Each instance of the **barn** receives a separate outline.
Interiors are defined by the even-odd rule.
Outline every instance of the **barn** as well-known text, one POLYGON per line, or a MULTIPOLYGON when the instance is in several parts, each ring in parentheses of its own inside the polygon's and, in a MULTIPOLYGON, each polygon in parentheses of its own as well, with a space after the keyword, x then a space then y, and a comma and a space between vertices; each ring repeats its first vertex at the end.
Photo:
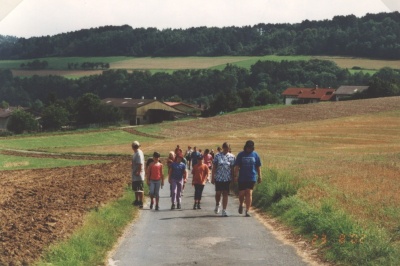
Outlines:
POLYGON ((107 98, 102 100, 104 104, 116 107, 120 109, 123 113, 125 122, 131 125, 139 125, 146 124, 159 123, 166 120, 174 120, 177 116, 182 114, 182 112, 176 109, 171 107, 164 103, 155 99, 147 99, 117 98, 107 98))

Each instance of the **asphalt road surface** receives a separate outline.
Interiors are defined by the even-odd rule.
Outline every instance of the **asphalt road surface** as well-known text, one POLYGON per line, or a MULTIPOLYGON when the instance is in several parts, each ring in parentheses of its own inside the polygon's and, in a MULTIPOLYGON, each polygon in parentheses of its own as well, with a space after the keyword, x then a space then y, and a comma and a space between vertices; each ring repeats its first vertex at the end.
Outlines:
POLYGON ((184 191, 181 210, 170 210, 171 204, 168 180, 160 191, 160 211, 149 210, 149 198, 144 206, 139 218, 130 227, 108 262, 110 266, 155 265, 249 265, 294 266, 309 265, 297 255, 294 248, 279 241, 273 235, 266 227, 253 217, 246 217, 238 212, 238 199, 234 196, 230 196, 227 209, 229 217, 223 217, 214 213, 215 203, 215 187, 210 183, 206 184, 203 193, 201 210, 193 210, 194 189, 191 185, 191 175, 184 191))

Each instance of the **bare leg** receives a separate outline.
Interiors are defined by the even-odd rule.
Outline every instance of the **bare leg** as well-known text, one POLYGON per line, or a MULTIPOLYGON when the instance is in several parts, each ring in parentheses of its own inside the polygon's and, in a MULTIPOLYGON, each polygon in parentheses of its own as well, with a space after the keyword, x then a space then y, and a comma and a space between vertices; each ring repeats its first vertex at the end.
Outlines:
POLYGON ((228 191, 224 191, 222 192, 223 196, 223 203, 222 201, 223 210, 226 210, 228 201, 228 191))
POLYGON ((215 197, 216 203, 216 205, 219 205, 221 197, 221 191, 216 191, 215 197))
POLYGON ((247 212, 250 210, 252 202, 252 190, 250 189, 246 189, 245 192, 245 196, 246 200, 245 205, 246 203, 246 208, 247 212))

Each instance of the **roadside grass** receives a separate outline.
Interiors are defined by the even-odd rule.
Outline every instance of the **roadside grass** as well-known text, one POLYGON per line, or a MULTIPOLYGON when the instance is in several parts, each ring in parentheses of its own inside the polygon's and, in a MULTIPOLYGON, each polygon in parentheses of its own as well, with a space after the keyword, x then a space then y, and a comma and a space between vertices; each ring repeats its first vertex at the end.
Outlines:
POLYGON ((56 243, 48 248, 45 252, 41 260, 34 265, 41 266, 53 265, 66 266, 105 265, 108 253, 114 246, 118 237, 120 237, 126 227, 138 213, 138 209, 132 206, 133 193, 130 188, 126 188, 124 193, 121 198, 102 207, 91 211, 85 218, 82 227, 75 231, 73 235, 63 242, 56 243))
POLYGON ((325 257, 327 261, 338 263, 345 265, 393 265, 400 260, 400 250, 395 247, 393 236, 386 230, 371 224, 363 226, 358 223, 348 215, 345 211, 338 209, 334 199, 328 197, 320 202, 320 207, 314 207, 297 196, 297 189, 307 185, 287 173, 274 170, 269 170, 267 174, 263 175, 265 180, 260 184, 256 186, 253 195, 253 205, 278 218, 293 228, 296 233, 301 235, 309 241, 313 247, 318 249, 321 254, 325 257))
POLYGON ((21 138, 10 138, 0 139, 0 148, 7 149, 41 150, 50 151, 54 148, 85 147, 107 145, 127 144, 129 146, 133 139, 140 141, 150 140, 150 138, 140 136, 136 136, 122 130, 110 130, 112 131, 89 132, 81 134, 49 135, 39 136, 34 135, 21 138))
POLYGON ((0 171, 10 170, 33 169, 52 168, 61 167, 76 166, 103 163, 108 162, 105 160, 84 160, 78 159, 74 160, 70 159, 45 158, 24 157, 18 156, 6 155, 0 154, 0 171))

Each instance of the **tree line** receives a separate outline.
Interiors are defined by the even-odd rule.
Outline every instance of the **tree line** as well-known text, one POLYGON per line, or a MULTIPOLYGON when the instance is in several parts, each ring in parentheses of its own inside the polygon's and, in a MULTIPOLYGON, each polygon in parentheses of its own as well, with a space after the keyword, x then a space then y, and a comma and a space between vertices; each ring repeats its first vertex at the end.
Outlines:
POLYGON ((125 70, 107 70, 98 75, 89 76, 78 79, 69 79, 59 76, 49 76, 13 77, 11 70, 0 70, 0 102, 4 101, 13 106, 33 107, 38 101, 47 106, 56 100, 67 101, 73 101, 87 93, 91 93, 101 98, 156 98, 160 100, 184 101, 196 105, 201 105, 207 109, 206 115, 214 115, 220 112, 228 112, 241 107, 249 107, 259 105, 273 104, 282 102, 281 94, 287 87, 304 87, 337 88, 342 85, 369 85, 370 89, 364 94, 356 96, 360 98, 392 96, 400 95, 400 71, 389 68, 383 68, 373 75, 361 71, 353 74, 348 70, 339 68, 333 61, 315 60, 305 61, 259 61, 250 67, 250 70, 229 64, 222 70, 203 69, 199 70, 179 70, 172 73, 161 72, 152 74, 148 71, 135 71, 130 73, 125 70))
POLYGON ((58 56, 190 56, 265 55, 269 54, 290 55, 336 55, 379 58, 388 59, 400 59, 400 12, 369 14, 359 18, 353 15, 341 16, 336 16, 329 20, 314 21, 306 20, 300 23, 290 24, 269 24, 261 23, 253 26, 235 27, 194 27, 186 29, 169 29, 159 30, 155 28, 133 28, 127 25, 119 26, 107 26, 76 31, 49 36, 27 38, 18 38, 0 35, 0 59, 23 59, 58 56))

